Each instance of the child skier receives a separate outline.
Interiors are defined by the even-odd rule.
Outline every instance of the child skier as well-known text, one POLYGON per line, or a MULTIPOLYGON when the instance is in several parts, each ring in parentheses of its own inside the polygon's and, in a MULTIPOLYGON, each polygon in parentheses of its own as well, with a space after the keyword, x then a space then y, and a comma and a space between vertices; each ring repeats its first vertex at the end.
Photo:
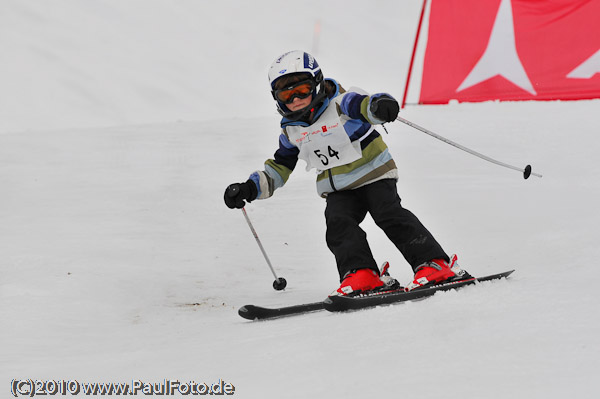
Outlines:
POLYGON ((386 288, 393 279, 381 276, 367 241, 365 232, 359 226, 369 212, 375 222, 396 246, 415 272, 414 280, 404 289, 409 290, 445 281, 465 278, 468 274, 459 268, 454 255, 451 259, 413 213, 402 207, 396 186, 398 175, 396 165, 382 138, 373 125, 394 121, 399 111, 398 102, 387 93, 368 95, 358 91, 346 91, 333 79, 325 79, 317 61, 310 54, 300 51, 291 51, 280 56, 272 63, 268 75, 272 93, 282 118, 281 123, 282 131, 274 158, 266 161, 264 170, 252 173, 246 182, 233 184, 226 189, 224 200, 229 208, 243 208, 246 202, 271 197, 275 191, 286 183, 299 158, 307 162, 307 169, 316 168, 319 172, 317 179, 317 192, 326 199, 326 243, 336 259, 341 285, 332 295, 349 295, 386 288))

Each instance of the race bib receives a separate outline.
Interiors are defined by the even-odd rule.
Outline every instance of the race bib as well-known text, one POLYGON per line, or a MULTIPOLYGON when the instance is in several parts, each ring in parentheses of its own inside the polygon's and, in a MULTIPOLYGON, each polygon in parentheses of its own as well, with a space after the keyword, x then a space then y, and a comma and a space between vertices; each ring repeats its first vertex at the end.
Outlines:
POLYGON ((336 103, 332 101, 330 105, 321 116, 316 123, 307 127, 297 126, 289 126, 285 128, 291 143, 292 143, 300 149, 299 158, 307 163, 306 171, 315 168, 321 171, 348 164, 362 157, 362 153, 360 141, 351 142, 343 126, 342 120, 338 114, 336 108, 336 103))

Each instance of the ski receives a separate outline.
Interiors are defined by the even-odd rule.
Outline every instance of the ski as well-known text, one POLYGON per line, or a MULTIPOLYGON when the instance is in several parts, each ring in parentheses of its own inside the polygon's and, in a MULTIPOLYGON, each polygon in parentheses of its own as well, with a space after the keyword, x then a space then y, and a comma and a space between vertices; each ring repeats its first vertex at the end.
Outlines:
POLYGON ((243 318, 250 320, 261 320, 278 318, 288 316, 299 315, 324 310, 334 312, 363 309, 366 308, 421 299, 434 295, 437 291, 445 291, 459 288, 481 282, 508 277, 514 270, 504 272, 477 278, 472 278, 450 282, 406 292, 401 289, 397 290, 385 291, 356 296, 335 296, 329 297, 323 301, 275 308, 270 308, 253 305, 245 305, 238 310, 238 314, 243 318))
POLYGON ((324 308, 324 301, 309 303, 277 308, 269 308, 253 305, 245 305, 238 310, 238 314, 245 319, 252 320, 259 319, 257 320, 269 319, 293 315, 308 313, 325 309, 324 308))
POLYGON ((364 309, 366 308, 403 302, 427 298, 433 295, 437 292, 455 289, 481 282, 508 277, 514 270, 504 272, 477 278, 471 278, 439 284, 434 286, 416 289, 408 292, 401 290, 385 291, 355 296, 332 296, 327 298, 324 302, 324 308, 329 311, 335 312, 364 309))

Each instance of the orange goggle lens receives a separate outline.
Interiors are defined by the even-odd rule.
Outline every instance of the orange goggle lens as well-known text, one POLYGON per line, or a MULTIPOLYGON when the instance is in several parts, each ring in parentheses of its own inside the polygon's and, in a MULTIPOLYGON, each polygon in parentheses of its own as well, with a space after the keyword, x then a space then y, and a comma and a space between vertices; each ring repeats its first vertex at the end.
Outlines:
POLYGON ((303 99, 309 96, 313 91, 315 87, 314 83, 311 81, 304 81, 290 87, 276 91, 275 94, 276 99, 286 104, 291 103, 293 99, 297 97, 303 99))

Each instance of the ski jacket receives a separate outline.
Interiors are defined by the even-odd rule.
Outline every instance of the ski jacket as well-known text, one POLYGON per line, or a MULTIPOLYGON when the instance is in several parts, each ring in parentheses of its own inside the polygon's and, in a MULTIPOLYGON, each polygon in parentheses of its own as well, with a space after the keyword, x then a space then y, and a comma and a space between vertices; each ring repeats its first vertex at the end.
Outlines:
POLYGON ((333 79, 326 79, 327 97, 324 102, 315 113, 312 124, 304 121, 295 121, 283 118, 281 122, 282 131, 279 137, 279 147, 276 151, 273 158, 266 161, 264 170, 252 173, 250 179, 256 184, 258 191, 257 199, 265 199, 271 197, 275 190, 283 186, 296 166, 301 150, 298 139, 290 139, 291 131, 297 132, 299 127, 321 133, 323 126, 320 120, 329 108, 327 115, 338 117, 351 143, 359 153, 357 159, 345 164, 319 170, 317 178, 317 193, 324 198, 331 192, 354 189, 376 181, 389 178, 398 179, 398 174, 395 162, 381 136, 372 125, 378 122, 369 111, 371 99, 376 98, 378 94, 370 96, 359 92, 359 89, 346 91, 333 79))

